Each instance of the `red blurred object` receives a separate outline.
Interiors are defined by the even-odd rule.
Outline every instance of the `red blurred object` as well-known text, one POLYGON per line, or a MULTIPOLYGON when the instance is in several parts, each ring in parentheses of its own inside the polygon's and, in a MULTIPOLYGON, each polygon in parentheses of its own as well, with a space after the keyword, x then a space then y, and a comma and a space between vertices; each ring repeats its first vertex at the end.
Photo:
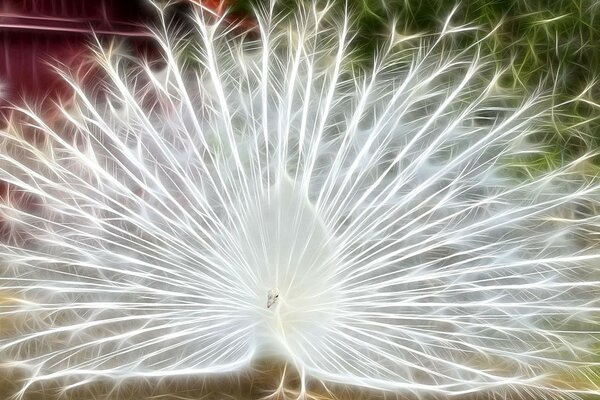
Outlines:
POLYGON ((149 35, 145 27, 152 15, 149 4, 141 0, 3 0, 0 10, 0 86, 3 92, 0 107, 5 106, 9 103, 19 103, 23 98, 29 102, 41 103, 47 98, 67 96, 68 89, 49 64, 56 60, 65 65, 76 69, 88 51, 92 32, 98 36, 123 37, 139 41, 135 46, 149 41, 149 35))
POLYGON ((229 4, 226 0, 206 0, 202 1, 198 0, 189 0, 193 3, 198 4, 212 10, 216 12, 217 14, 222 15, 226 8, 229 4))
POLYGON ((229 13, 225 14, 227 10, 231 7, 235 0, 189 0, 190 3, 197 5, 212 11, 219 16, 225 16, 225 20, 233 26, 239 32, 247 34, 256 34, 257 24, 250 16, 237 13, 229 13))
MULTIPOLYGON (((19 104, 24 100, 30 103, 43 104, 45 100, 68 97, 70 90, 50 65, 59 62, 65 66, 77 70, 81 67, 86 58, 92 38, 92 33, 99 37, 120 37, 130 43, 132 48, 146 54, 157 54, 158 50, 154 48, 151 36, 145 26, 157 15, 149 0, 0 0, 0 115, 8 104, 19 104)), ((178 4, 189 7, 196 5, 210 10, 218 16, 222 16, 231 4, 231 0, 181 0, 178 4)), ((237 32, 254 33, 257 24, 247 16, 231 13, 226 15, 225 19, 237 32)))

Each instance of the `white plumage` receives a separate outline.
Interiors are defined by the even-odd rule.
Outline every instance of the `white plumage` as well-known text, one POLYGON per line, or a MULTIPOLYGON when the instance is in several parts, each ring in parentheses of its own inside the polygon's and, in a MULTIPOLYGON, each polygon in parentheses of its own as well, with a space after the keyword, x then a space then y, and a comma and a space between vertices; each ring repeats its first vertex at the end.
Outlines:
POLYGON ((0 361, 29 372, 21 393, 33 382, 67 376, 84 379, 205 374, 244 369, 252 358, 270 354, 291 361, 309 378, 400 391, 453 394, 489 390, 499 393, 510 388, 567 397, 595 390, 587 387, 567 391, 556 376, 588 376, 597 360, 590 350, 598 341, 598 250, 585 236, 598 228, 598 216, 576 214, 579 206, 598 206, 598 182, 578 172, 591 153, 556 169, 525 178, 511 177, 510 165, 518 154, 541 151, 532 136, 546 128, 551 111, 547 97, 538 93, 517 103, 503 93, 497 81, 504 71, 481 53, 479 41, 465 49, 453 49, 451 37, 473 30, 447 24, 436 39, 390 37, 369 68, 358 67, 350 50, 354 29, 351 18, 309 6, 286 18, 268 10, 259 15, 260 38, 255 41, 229 35, 220 23, 202 12, 196 14, 191 66, 185 67, 178 37, 157 35, 165 55, 165 67, 158 72, 113 50, 98 52, 98 60, 107 75, 104 97, 73 84, 78 96, 74 105, 62 108, 65 123, 51 124, 31 111, 23 110, 33 128, 47 137, 41 146, 28 143, 14 126, 0 133, 0 178, 34 198, 39 205, 33 212, 9 203, 0 206, 9 233, 0 244, 0 286, 23 300, 0 314, 28 320, 20 332, 0 338, 0 361))

